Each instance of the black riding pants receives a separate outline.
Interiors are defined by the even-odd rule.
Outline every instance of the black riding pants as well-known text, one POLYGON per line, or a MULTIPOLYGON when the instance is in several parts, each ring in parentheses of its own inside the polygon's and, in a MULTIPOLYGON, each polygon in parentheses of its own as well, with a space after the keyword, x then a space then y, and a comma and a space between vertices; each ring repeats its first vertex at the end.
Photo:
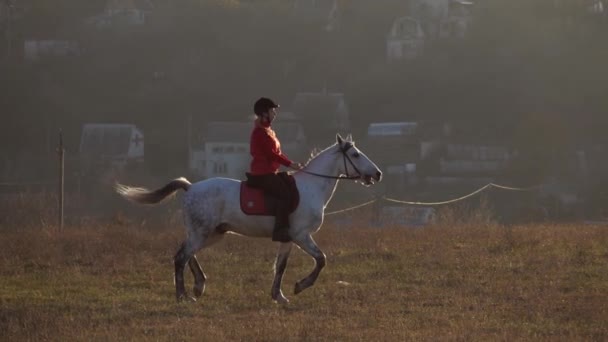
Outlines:
POLYGON ((292 204, 292 197, 288 180, 288 176, 286 172, 281 172, 276 174, 252 175, 247 172, 247 184, 252 187, 262 189, 265 193, 277 198, 275 217, 276 215, 275 227, 280 229, 289 227, 289 222, 288 218, 291 204, 292 204))

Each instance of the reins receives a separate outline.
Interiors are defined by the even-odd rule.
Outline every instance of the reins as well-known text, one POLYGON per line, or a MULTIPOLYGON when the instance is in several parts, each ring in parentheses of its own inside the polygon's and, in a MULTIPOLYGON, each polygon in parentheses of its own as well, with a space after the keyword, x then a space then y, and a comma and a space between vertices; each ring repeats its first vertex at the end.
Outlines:
POLYGON ((344 167, 346 174, 346 176, 341 175, 337 176, 328 175, 320 174, 313 172, 307 171, 302 169, 298 171, 311 175, 323 178, 334 179, 356 180, 361 178, 361 174, 357 167, 355 166, 350 157, 346 153, 352 146, 352 144, 345 144, 345 148, 340 145, 340 151, 343 155, 344 167), (348 170, 346 162, 347 160, 355 171, 359 174, 355 176, 350 176, 348 170))

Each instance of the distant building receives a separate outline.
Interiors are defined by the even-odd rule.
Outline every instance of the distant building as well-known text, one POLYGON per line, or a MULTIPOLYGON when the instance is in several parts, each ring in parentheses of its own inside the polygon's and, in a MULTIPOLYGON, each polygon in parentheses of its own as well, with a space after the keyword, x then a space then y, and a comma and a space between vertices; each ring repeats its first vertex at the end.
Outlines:
POLYGON ((101 165, 110 167, 123 167, 130 163, 141 163, 144 159, 144 135, 142 131, 132 124, 89 123, 83 125, 79 151, 81 161, 85 170, 101 165))
POLYGON ((467 32, 469 31, 472 24, 473 12, 473 2, 460 0, 451 0, 448 4, 448 12, 446 17, 441 22, 440 37, 445 38, 464 38, 467 32))
POLYGON ((24 59, 29 62, 34 62, 49 58, 60 58, 80 55, 81 51, 78 43, 74 41, 64 40, 25 40, 24 45, 24 59))
POLYGON ((368 154, 374 154, 374 160, 378 161, 386 166, 390 164, 401 165, 405 163, 416 163, 420 157, 419 148, 418 123, 414 122, 382 122, 380 123, 372 123, 368 126, 367 135, 368 154))
POLYGON ((423 31, 419 21, 411 17, 401 17, 394 21, 387 37, 387 57, 389 61, 405 59, 412 59, 422 55, 425 41, 425 34, 423 31))
POLYGON ((148 0, 108 0, 106 4, 104 12, 88 19, 87 18, 87 23, 101 29, 119 26, 140 26, 145 24, 147 18, 153 7, 152 3, 148 0))
POLYGON ((413 122, 382 122, 380 123, 371 123, 368 128, 368 137, 395 137, 393 136, 406 137, 413 136, 416 132, 419 123, 413 122))
POLYGON ((321 92, 301 92, 296 94, 294 100, 292 109, 296 117, 303 125, 307 140, 312 147, 324 148, 334 142, 336 132, 345 135, 351 133, 351 127, 348 108, 344 94, 323 91, 321 92))
POLYGON ((472 11, 474 4, 472 1, 458 0, 410 0, 410 15, 414 18, 419 21, 427 39, 446 38, 463 38, 472 24, 472 11))
POLYGON ((508 149, 502 146, 494 146, 454 144, 447 144, 445 154, 439 161, 440 169, 441 174, 457 175, 470 174, 482 175, 495 174, 504 169, 510 159, 511 155, 508 149))
POLYGON ((383 183, 386 188, 385 193, 396 197, 403 193, 416 194, 422 197, 443 191, 444 195, 454 190, 457 195, 463 189, 474 189, 493 181, 502 174, 515 155, 507 147, 495 145, 469 144, 452 143, 452 126, 433 122, 378 122, 369 124, 365 149, 368 156, 384 171, 385 179, 383 183))
MULTIPOLYGON (((207 127, 201 141, 191 148, 190 159, 190 171, 195 175, 202 178, 223 177, 238 179, 245 179, 245 172, 249 170, 251 158, 250 153, 250 138, 253 127, 253 122, 210 122, 207 127)), ((299 123, 291 122, 273 123, 274 130, 281 141, 283 152, 291 158, 302 157, 306 148, 306 138, 302 127, 299 123)))
POLYGON ((366 142, 366 153, 381 169, 385 171, 385 181, 394 186, 394 190, 401 191, 404 186, 413 181, 416 172, 417 164, 420 158, 420 142, 418 132, 419 126, 417 122, 381 122, 377 123, 372 123, 368 126, 366 142))
POLYGON ((592 14, 605 14, 606 12, 606 1, 604 0, 587 0, 587 11, 592 14))

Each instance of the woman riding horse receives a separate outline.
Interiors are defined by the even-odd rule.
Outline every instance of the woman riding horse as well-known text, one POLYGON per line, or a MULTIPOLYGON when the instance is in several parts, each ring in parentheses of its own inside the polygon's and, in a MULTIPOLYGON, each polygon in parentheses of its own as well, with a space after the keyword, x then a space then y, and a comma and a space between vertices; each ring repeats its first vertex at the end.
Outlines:
MULTIPOLYGON (((177 301, 190 298, 186 293, 183 274, 185 266, 189 267, 194 277, 193 294, 199 298, 205 290, 206 277, 196 257, 197 252, 220 241, 228 232, 244 236, 269 238, 273 235, 274 219, 269 216, 251 216, 242 211, 240 200, 241 180, 213 177, 192 184, 185 178, 174 179, 161 188, 151 191, 146 189, 116 184, 116 191, 129 200, 143 204, 154 204, 162 201, 180 189, 184 190, 182 202, 186 232, 186 238, 180 246, 174 258, 174 278, 177 301)), ((313 157, 303 169, 295 173, 293 177, 299 193, 299 204, 290 217, 289 235, 291 242, 281 243, 275 260, 274 279, 271 289, 271 298, 280 304, 288 302, 281 289, 282 280, 293 243, 312 257, 315 261, 315 266, 312 272, 295 284, 294 295, 314 285, 326 262, 326 257, 311 236, 320 229, 323 222, 325 209, 333 196, 339 180, 352 180, 368 185, 381 180, 382 173, 378 168, 355 144, 350 136, 345 139, 336 134, 336 142, 313 157)))
POLYGON ((252 187, 261 189, 266 193, 278 199, 275 215, 275 222, 272 241, 288 242, 291 240, 288 232, 289 228, 289 213, 293 198, 286 172, 278 172, 281 165, 297 170, 302 168, 302 164, 292 162, 281 150, 281 145, 271 125, 276 117, 278 105, 270 99, 262 97, 255 102, 254 107, 256 118, 250 141, 250 151, 252 158, 250 171, 247 175, 247 183, 252 187))

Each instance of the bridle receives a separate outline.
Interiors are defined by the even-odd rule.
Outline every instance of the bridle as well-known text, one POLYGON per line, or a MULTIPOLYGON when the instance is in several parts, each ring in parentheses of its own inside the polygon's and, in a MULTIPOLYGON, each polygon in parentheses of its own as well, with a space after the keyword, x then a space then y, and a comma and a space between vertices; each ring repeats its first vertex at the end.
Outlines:
POLYGON ((356 180, 362 178, 362 174, 352 161, 346 152, 352 147, 353 147, 352 143, 345 143, 344 146, 341 144, 339 144, 340 151, 343 156, 344 168, 346 176, 341 175, 337 176, 327 175, 310 172, 303 169, 299 171, 304 173, 323 178, 333 179, 337 179, 356 180), (356 177, 354 174, 353 176, 349 175, 347 164, 347 160, 357 174, 356 177))

